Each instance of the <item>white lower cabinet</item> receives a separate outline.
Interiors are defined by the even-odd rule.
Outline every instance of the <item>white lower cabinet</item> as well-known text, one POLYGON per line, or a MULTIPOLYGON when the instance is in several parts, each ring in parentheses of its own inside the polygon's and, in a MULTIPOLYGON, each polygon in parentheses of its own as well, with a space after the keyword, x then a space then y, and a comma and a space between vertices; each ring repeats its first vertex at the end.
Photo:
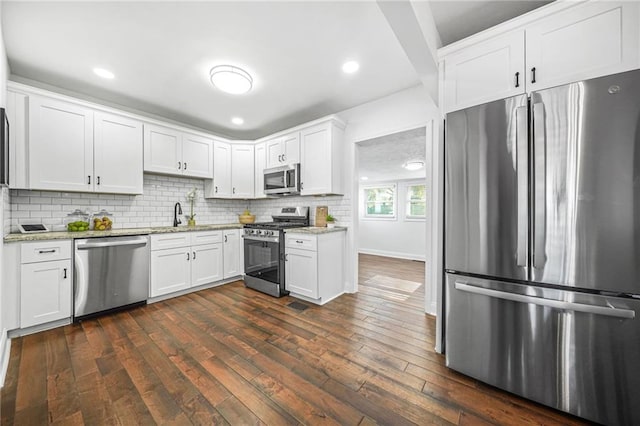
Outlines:
POLYGON ((71 242, 66 240, 50 242, 23 243, 21 249, 20 282, 19 296, 20 300, 20 322, 18 326, 22 329, 72 317, 72 274, 70 254, 71 250, 71 242))
POLYGON ((228 230, 223 232, 224 240, 224 279, 226 279, 235 276, 241 275, 240 248, 240 230, 236 229, 228 230))
POLYGON ((239 266, 239 229, 220 231, 184 232, 151 235, 151 278, 150 297, 157 297, 213 283, 231 277, 240 275, 239 266))
POLYGON ((310 302, 322 305, 344 293, 344 274, 345 232, 334 232, 316 235, 303 233, 298 233, 285 233, 285 271, 286 289, 290 291, 290 295, 310 302))

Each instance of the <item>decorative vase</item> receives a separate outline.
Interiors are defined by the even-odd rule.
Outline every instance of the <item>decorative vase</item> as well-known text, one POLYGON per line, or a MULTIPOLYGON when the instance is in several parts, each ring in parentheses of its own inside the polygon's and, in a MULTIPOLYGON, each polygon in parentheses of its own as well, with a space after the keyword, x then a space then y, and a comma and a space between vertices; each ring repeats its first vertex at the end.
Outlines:
POLYGON ((196 224, 196 223, 195 219, 188 219, 188 226, 191 227, 195 226, 196 224))

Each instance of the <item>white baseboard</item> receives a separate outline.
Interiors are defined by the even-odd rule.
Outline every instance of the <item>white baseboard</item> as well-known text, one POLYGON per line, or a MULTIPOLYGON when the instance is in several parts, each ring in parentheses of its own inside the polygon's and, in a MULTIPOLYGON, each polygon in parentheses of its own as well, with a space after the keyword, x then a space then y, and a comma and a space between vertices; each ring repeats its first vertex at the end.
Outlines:
POLYGON ((396 258, 411 260, 425 261, 425 255, 418 255, 407 253, 389 251, 372 249, 358 249, 358 253, 363 254, 375 255, 396 258))
POLYGON ((7 371, 10 357, 11 341, 8 337, 6 328, 2 330, 2 335, 0 339, 0 376, 0 388, 4 386, 7 371))

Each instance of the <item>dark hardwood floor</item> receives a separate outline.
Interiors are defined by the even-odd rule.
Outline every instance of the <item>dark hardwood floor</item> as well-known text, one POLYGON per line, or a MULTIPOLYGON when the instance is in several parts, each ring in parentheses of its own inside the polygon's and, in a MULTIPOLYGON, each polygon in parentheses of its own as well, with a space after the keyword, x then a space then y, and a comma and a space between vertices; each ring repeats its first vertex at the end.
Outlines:
POLYGON ((360 293, 342 296, 322 307, 312 306, 301 312, 286 306, 295 299, 288 297, 277 299, 249 290, 239 282, 131 310, 13 340, 8 374, 1 395, 2 424, 30 425, 57 424, 232 424, 330 424, 353 425, 455 424, 466 425, 503 424, 580 424, 579 420, 500 391, 445 368, 443 356, 433 352, 435 319, 423 313, 424 263, 369 256, 361 256, 360 293))

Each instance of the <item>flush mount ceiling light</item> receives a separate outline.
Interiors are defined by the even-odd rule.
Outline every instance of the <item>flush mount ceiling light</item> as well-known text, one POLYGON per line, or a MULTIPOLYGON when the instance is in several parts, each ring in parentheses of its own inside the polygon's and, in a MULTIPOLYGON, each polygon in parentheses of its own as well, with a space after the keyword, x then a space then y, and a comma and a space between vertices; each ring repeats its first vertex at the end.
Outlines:
POLYGON ((410 161, 405 163, 402 167, 410 171, 413 171, 418 170, 424 167, 424 162, 422 161, 410 161))
POLYGON ((96 67, 93 70, 94 73, 99 76, 106 79, 112 79, 116 76, 113 73, 105 69, 96 67))
POLYGON ((361 180, 364 181, 368 180, 368 177, 364 176, 363 177, 362 175, 361 180))
POLYGON ((233 117, 231 120, 233 124, 240 125, 242 125, 244 123, 244 119, 243 119, 240 117, 233 117))
POLYGON ((210 79, 213 85, 224 92, 232 94, 242 94, 247 92, 252 88, 253 80, 249 73, 237 67, 229 65, 214 66, 210 71, 210 79))
POLYGON ((342 65, 342 69, 344 73, 351 74, 357 72, 359 68, 359 63, 355 61, 347 61, 342 65))

